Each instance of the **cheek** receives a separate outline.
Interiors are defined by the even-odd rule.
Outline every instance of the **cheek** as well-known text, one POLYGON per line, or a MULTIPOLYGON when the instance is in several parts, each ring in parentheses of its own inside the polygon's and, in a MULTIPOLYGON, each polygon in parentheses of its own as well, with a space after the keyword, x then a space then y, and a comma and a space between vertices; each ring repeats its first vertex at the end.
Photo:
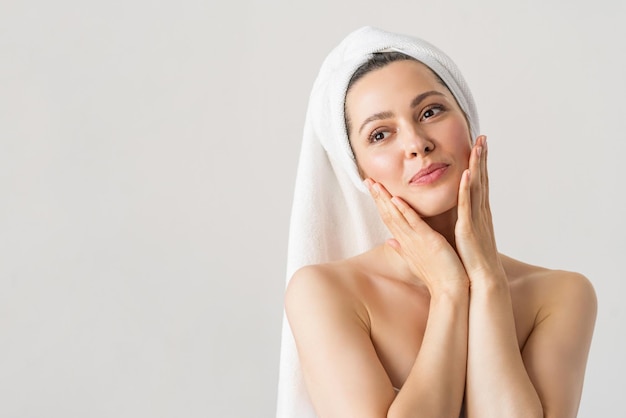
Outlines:
POLYGON ((467 125, 464 121, 459 121, 451 126, 451 130, 452 138, 454 138, 452 145, 458 152, 459 157, 465 161, 468 166, 469 164, 469 159, 472 147, 471 139, 467 125))
POLYGON ((397 166, 397 161, 394 165, 391 156, 381 153, 372 153, 361 159, 360 169, 363 177, 369 177, 379 182, 383 182, 393 175, 392 171, 392 167, 397 166))

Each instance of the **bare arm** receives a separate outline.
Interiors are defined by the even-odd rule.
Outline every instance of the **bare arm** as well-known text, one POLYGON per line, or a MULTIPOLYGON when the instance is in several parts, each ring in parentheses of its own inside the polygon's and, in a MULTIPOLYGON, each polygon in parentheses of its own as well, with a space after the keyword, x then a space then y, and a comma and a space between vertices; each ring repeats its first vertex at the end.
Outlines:
POLYGON ((470 157, 471 180, 469 188, 459 188, 459 217, 456 230, 457 249, 471 282, 466 399, 468 417, 575 417, 580 397, 585 366, 595 318, 595 296, 588 282, 579 275, 564 281, 562 272, 553 273, 550 281, 561 284, 542 285, 543 299, 548 301, 543 307, 522 353, 518 346, 509 285, 497 253, 488 198, 488 180, 486 164, 487 149, 485 139, 480 137, 470 157))
POLYGON ((590 282, 582 275, 564 272, 554 272, 555 276, 546 291, 550 296, 539 313, 533 331, 525 345, 522 354, 526 368, 541 400, 545 418, 576 418, 582 391, 584 377, 597 311, 597 302, 594 290, 590 282))
POLYGON ((307 388, 317 413, 321 418, 334 417, 458 417, 462 401, 465 376, 467 341, 467 313, 468 291, 448 292, 431 299, 428 321, 421 348, 409 375, 397 397, 389 378, 379 360, 369 335, 369 326, 366 309, 341 286, 339 280, 318 266, 301 269, 291 280, 286 297, 287 316, 295 337, 307 388))
POLYGON ((537 318, 533 329, 521 353, 518 347, 508 287, 488 287, 481 289, 472 289, 470 309, 470 328, 468 349, 467 398, 468 417, 523 417, 572 418, 576 417, 581 395, 586 364, 596 316, 596 299, 592 286, 585 277, 572 273, 552 272, 550 277, 541 278, 548 283, 540 288, 549 295, 537 318))
POLYGON ((389 411, 389 417, 458 417, 462 406, 466 368, 467 338, 468 292, 461 290, 455 293, 446 293, 431 295, 429 317, 421 348, 410 374, 389 411))
POLYGON ((539 398, 526 371, 518 345, 508 281, 497 252, 488 195, 487 156, 486 137, 482 136, 477 139, 470 155, 469 170, 463 177, 471 177, 470 181, 460 185, 459 192, 458 218, 455 230, 456 246, 471 283, 466 398, 467 413, 469 417, 543 417, 543 411, 539 398))
POLYGON ((468 417, 486 418, 491 417, 544 417, 540 400, 526 370, 518 345, 510 293, 507 283, 503 280, 500 284, 476 286, 472 288, 470 307, 470 335, 468 345, 468 363, 466 397, 468 417))
POLYGON ((322 417, 459 417, 465 385, 469 293, 467 276, 459 258, 444 238, 430 229, 408 205, 399 199, 393 201, 385 188, 372 182, 369 185, 382 217, 394 236, 391 245, 404 258, 415 275, 425 281, 431 295, 428 320, 419 353, 400 392, 395 396, 390 380, 379 360, 370 337, 370 326, 367 311, 361 300, 344 287, 340 277, 332 277, 337 273, 323 266, 314 266, 299 270, 290 283, 286 301, 287 315, 295 337, 308 390, 318 414, 322 417))
POLYGON ((348 291, 340 286, 338 278, 324 270, 321 266, 311 266, 299 270, 291 280, 287 290, 285 304, 287 317, 295 339, 299 357, 309 395, 319 417, 336 417, 357 416, 377 418, 385 417, 389 406, 393 401, 395 396, 391 382, 377 356, 369 335, 369 324, 365 308, 349 295, 348 291))

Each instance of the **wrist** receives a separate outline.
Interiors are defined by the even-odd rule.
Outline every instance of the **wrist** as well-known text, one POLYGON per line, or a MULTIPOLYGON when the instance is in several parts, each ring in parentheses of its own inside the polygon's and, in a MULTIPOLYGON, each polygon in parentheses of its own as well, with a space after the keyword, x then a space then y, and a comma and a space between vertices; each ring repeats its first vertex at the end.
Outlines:
POLYGON ((510 293, 509 283, 505 274, 494 274, 492 275, 481 275, 477 277, 472 278, 470 285, 471 292, 474 294, 479 292, 484 293, 496 294, 501 293, 510 293))
POLYGON ((490 287, 499 287, 501 286, 508 287, 508 280, 503 268, 500 266, 495 268, 478 268, 468 272, 468 276, 473 289, 475 285, 490 287))
POLYGON ((430 287, 429 290, 431 296, 431 300, 436 299, 460 300, 469 298, 470 288, 470 284, 469 280, 460 280, 458 281, 454 281, 439 283, 430 287))

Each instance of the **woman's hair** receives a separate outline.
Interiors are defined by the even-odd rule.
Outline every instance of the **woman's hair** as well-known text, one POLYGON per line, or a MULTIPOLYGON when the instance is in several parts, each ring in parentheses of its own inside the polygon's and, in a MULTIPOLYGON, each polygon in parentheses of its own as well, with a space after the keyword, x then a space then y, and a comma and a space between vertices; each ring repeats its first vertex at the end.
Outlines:
MULTIPOLYGON (((348 83, 346 91, 346 97, 352 86, 360 79, 370 72, 380 69, 393 62, 408 60, 419 62, 417 59, 403 53, 395 51, 388 51, 386 52, 381 52, 373 53, 371 57, 364 63, 356 69, 348 83)), ((345 127, 348 139, 350 135, 350 125, 344 98, 344 119, 345 127)), ((445 83, 434 71, 427 66, 433 75, 436 77, 437 81, 449 90, 448 86, 445 83)))
POLYGON ((400 52, 393 51, 374 53, 367 61, 357 68, 350 79, 346 90, 349 91, 353 84, 369 72, 382 68, 391 63, 397 61, 410 60, 417 61, 416 59, 400 52))

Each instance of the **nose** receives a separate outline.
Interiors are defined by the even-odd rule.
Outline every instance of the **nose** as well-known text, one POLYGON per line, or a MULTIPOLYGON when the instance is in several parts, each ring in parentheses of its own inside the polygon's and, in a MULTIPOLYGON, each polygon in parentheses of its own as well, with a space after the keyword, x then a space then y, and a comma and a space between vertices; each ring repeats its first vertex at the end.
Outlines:
POLYGON ((406 158, 412 158, 418 156, 425 156, 432 152, 435 148, 435 143, 426 133, 414 128, 409 128, 405 130, 403 137, 403 144, 406 158))

